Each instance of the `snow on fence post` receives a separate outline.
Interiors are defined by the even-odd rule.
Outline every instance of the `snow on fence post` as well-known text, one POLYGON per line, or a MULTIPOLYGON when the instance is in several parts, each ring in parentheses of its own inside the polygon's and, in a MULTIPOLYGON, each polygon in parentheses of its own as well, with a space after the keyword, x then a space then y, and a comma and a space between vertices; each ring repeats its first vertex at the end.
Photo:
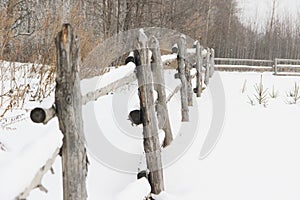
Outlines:
POLYGON ((209 84, 210 72, 209 73, 210 69, 210 50, 211 49, 207 48, 206 61, 206 63, 205 70, 206 68, 205 75, 204 83, 207 85, 209 84))
POLYGON ((214 73, 214 64, 215 52, 213 48, 211 48, 210 51, 210 72, 209 70, 210 74, 210 77, 212 77, 214 73))
POLYGON ((153 36, 152 36, 149 41, 150 45, 150 49, 152 52, 152 59, 151 66, 154 84, 154 88, 157 92, 158 94, 156 108, 157 113, 158 125, 159 129, 161 129, 165 132, 165 136, 163 144, 163 147, 170 145, 173 139, 169 117, 169 115, 166 101, 165 82, 164 78, 163 65, 161 57, 160 49, 158 40, 153 36))
POLYGON ((85 140, 83 131, 82 110, 81 93, 80 86, 79 69, 80 55, 79 40, 75 34, 70 24, 64 24, 62 27, 62 31, 60 31, 55 39, 57 54, 57 68, 55 98, 56 112, 59 122, 59 127, 63 134, 62 159, 63 184, 64 200, 83 200, 87 199, 86 183, 87 167, 87 158, 85 144, 85 140))
POLYGON ((194 92, 196 93, 197 97, 200 97, 202 92, 202 73, 203 59, 202 55, 201 51, 202 53, 202 47, 201 49, 200 44, 198 41, 195 43, 196 51, 196 68, 197 72, 196 77, 196 87, 194 92))
POLYGON ((187 96, 188 94, 187 87, 188 89, 187 81, 185 73, 185 61, 186 43, 185 36, 181 36, 178 42, 178 57, 177 55, 178 63, 178 74, 181 81, 181 88, 180 92, 181 96, 181 105, 182 121, 189 121, 189 115, 188 100, 187 96))
POLYGON ((277 75, 278 71, 278 65, 277 67, 278 63, 278 59, 276 58, 275 57, 274 64, 274 75, 277 75))
POLYGON ((146 155, 146 159, 147 167, 149 171, 149 182, 151 186, 151 192, 154 194, 158 194, 164 190, 163 171, 162 166, 161 153, 161 149, 159 141, 158 133, 158 129, 157 118, 155 111, 155 103, 153 95, 153 80, 151 70, 147 37, 143 31, 144 30, 140 30, 137 35, 135 47, 137 50, 134 51, 134 55, 136 64, 136 75, 138 80, 140 105, 141 111, 143 115, 142 119, 143 123, 144 150, 146 155))

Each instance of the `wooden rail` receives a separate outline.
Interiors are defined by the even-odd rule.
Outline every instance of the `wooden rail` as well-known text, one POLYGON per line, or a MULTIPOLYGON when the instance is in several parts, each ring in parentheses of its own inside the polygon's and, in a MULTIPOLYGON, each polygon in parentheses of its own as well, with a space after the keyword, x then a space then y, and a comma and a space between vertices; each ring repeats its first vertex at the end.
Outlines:
POLYGON ((215 58, 215 61, 221 61, 236 62, 252 62, 267 63, 272 63, 275 61, 271 60, 267 60, 251 59, 245 59, 229 58, 215 58))

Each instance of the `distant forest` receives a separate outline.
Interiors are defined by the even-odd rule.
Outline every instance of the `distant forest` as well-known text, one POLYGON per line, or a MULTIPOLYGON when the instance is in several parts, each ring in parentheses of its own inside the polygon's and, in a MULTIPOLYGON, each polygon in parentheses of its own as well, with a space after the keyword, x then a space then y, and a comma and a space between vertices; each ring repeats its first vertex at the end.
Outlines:
POLYGON ((300 59, 300 25, 300 15, 296 20, 288 15, 279 18, 276 14, 276 7, 279 0, 274 0, 270 7, 271 13, 262 30, 258 28, 259 22, 255 20, 247 25, 240 22, 239 15, 239 9, 235 0, 72 0, 66 1, 58 0, 1 0, 0 5, 0 59, 24 62, 39 62, 51 64, 55 62, 55 55, 54 38, 61 26, 63 14, 63 6, 67 1, 70 9, 70 20, 81 40, 81 53, 82 59, 98 44, 116 33, 135 28, 146 27, 162 27, 172 29, 185 34, 200 41, 202 46, 215 48, 216 57, 222 57, 260 59, 287 58, 300 59))

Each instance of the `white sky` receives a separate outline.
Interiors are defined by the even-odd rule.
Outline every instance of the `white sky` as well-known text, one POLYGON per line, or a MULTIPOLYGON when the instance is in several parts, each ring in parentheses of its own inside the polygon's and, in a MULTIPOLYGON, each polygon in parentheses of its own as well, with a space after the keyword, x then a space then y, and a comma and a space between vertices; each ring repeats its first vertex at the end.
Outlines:
MULTIPOLYGON (((266 21, 266 20, 270 18, 271 14, 272 4, 272 0, 237 0, 238 3, 241 10, 241 20, 245 22, 258 21, 259 24, 263 25, 266 21)), ((300 0, 277 0, 277 6, 276 13, 281 17, 283 17, 289 15, 296 19, 296 17, 300 18, 300 0)))

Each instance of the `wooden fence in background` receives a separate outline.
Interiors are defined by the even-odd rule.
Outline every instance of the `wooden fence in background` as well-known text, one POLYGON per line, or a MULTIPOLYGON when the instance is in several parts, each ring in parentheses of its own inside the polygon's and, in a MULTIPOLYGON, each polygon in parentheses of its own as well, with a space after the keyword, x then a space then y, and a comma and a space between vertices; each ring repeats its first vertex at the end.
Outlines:
POLYGON ((216 70, 221 71, 229 71, 248 72, 252 71, 261 72, 274 72, 274 75, 299 75, 300 69, 300 60, 290 59, 284 59, 276 58, 273 60, 245 59, 227 58, 215 58, 216 65, 215 66, 216 70))

